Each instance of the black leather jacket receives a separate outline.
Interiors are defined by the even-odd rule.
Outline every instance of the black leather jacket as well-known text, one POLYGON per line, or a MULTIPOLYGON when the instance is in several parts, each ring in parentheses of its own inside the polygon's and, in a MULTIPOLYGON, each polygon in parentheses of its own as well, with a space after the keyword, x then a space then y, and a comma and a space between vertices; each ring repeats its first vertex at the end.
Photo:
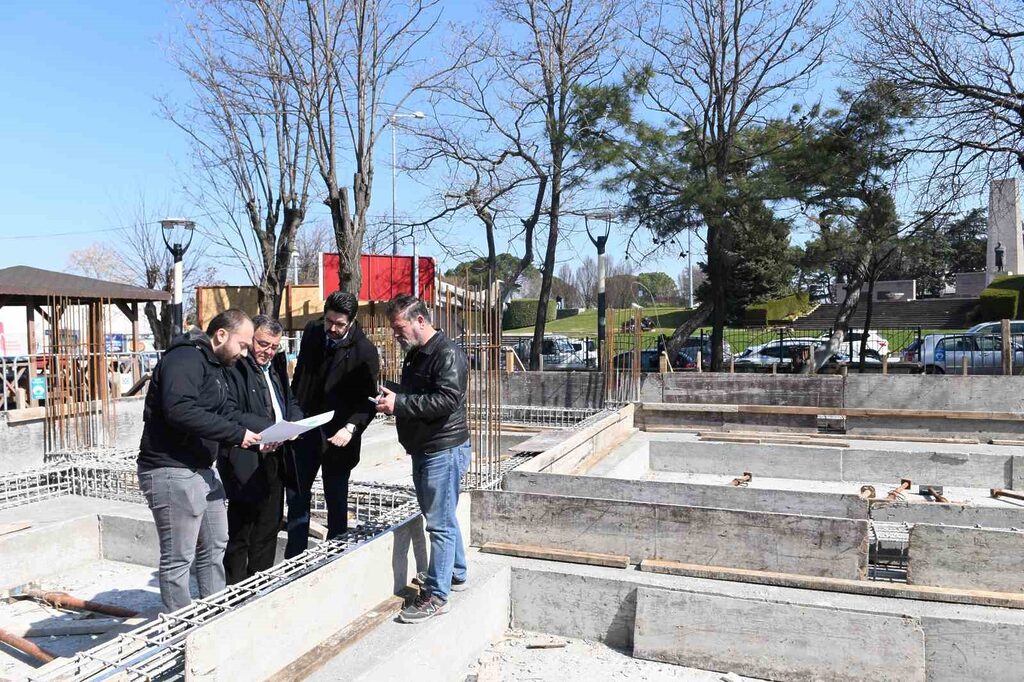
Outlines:
POLYGON ((425 345, 407 354, 403 367, 401 385, 395 404, 396 427, 400 444, 411 454, 429 454, 456 447, 470 440, 466 412, 468 361, 464 352, 440 330, 425 345))

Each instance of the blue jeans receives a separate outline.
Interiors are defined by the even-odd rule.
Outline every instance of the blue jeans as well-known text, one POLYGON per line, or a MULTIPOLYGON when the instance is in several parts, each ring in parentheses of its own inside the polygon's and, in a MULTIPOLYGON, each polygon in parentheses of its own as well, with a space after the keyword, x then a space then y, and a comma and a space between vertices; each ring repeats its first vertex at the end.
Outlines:
POLYGON ((465 551, 460 528, 456 516, 461 480, 470 466, 471 448, 468 441, 462 445, 435 453, 412 455, 413 469, 413 480, 419 505, 425 519, 425 523, 430 542, 430 554, 424 587, 425 591, 447 601, 453 576, 465 581, 467 571, 465 551))
POLYGON ((321 442, 319 438, 304 437, 293 445, 294 479, 286 489, 287 511, 287 540, 285 558, 291 558, 307 550, 310 520, 311 490, 318 472, 322 467, 324 496, 328 515, 328 540, 343 534, 348 530, 348 489, 351 470, 348 466, 340 465, 330 460, 324 461, 321 452, 321 442))

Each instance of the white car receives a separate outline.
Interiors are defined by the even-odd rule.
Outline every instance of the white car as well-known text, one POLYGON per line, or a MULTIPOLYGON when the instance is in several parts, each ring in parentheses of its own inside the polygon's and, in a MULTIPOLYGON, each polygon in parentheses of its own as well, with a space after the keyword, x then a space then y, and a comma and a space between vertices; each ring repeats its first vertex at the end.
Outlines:
MULTIPOLYGON (((967 330, 966 334, 975 335, 1001 335, 1001 322, 988 322, 977 324, 967 330)), ((1012 336, 1024 335, 1024 321, 1016 320, 1010 322, 1010 331, 1012 336)))
MULTIPOLYGON (((890 352, 889 342, 874 330, 869 330, 867 334, 867 341, 866 346, 868 351, 873 351, 877 355, 879 359, 888 356, 890 352)), ((842 346, 843 352, 849 354, 852 345, 852 355, 855 359, 859 357, 860 346, 863 335, 863 331, 858 329, 851 329, 844 336, 842 346)), ((830 334, 824 334, 819 337, 819 342, 826 342, 830 339, 830 334)))

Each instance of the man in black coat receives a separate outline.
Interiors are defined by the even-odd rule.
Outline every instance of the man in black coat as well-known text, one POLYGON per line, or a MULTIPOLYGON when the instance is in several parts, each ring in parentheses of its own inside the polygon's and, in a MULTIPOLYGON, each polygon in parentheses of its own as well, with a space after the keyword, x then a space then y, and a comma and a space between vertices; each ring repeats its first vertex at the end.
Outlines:
POLYGON ((247 353, 253 339, 253 323, 243 311, 231 309, 214 316, 205 333, 195 331, 177 338, 155 367, 144 405, 144 425, 138 460, 139 484, 154 517, 160 548, 158 577, 162 601, 168 612, 183 608, 191 602, 189 575, 193 560, 201 598, 219 591, 225 587, 223 556, 228 538, 225 490, 213 465, 221 445, 237 444, 247 448, 261 441, 259 435, 236 422, 237 406, 227 386, 226 370, 247 353))
POLYGON ((347 532, 348 514, 347 496, 350 472, 359 462, 362 435, 374 416, 379 372, 379 357, 376 348, 365 335, 357 321, 358 299, 351 293, 336 291, 325 300, 324 317, 307 325, 302 336, 292 387, 299 404, 306 415, 311 416, 333 410, 333 419, 327 424, 304 435, 292 449, 291 471, 293 480, 287 488, 288 512, 288 541, 285 557, 291 558, 307 548, 311 487, 318 471, 322 466, 325 499, 328 513, 328 539, 347 532))
MULTIPOLYGON (((283 456, 290 446, 286 444, 268 452, 268 443, 259 448, 244 448, 237 446, 222 449, 217 463, 229 500, 228 515, 229 538, 224 558, 227 584, 234 584, 272 566, 276 555, 277 537, 283 514, 283 456)), ((283 330, 281 323, 266 315, 258 315, 253 319, 254 331, 252 351, 227 372, 229 388, 238 405, 238 419, 248 428, 259 433, 278 421, 296 421, 304 417, 289 387, 285 355, 278 352, 283 330)))

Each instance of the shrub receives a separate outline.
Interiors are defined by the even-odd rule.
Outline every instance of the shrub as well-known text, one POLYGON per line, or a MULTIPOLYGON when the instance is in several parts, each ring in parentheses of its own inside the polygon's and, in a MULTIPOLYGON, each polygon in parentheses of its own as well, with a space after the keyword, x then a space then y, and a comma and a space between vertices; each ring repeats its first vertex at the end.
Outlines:
POLYGON ((745 309, 744 318, 744 323, 750 326, 765 326, 774 321, 788 320, 810 308, 810 301, 808 292, 799 292, 789 296, 750 305, 745 309))
MULTIPOLYGON (((539 299, 518 299, 509 302, 504 312, 502 320, 502 330, 513 329, 533 326, 536 321, 537 308, 539 299)), ((554 320, 556 315, 556 305, 554 300, 548 302, 546 316, 547 321, 554 320)))
POLYGON ((997 321, 1001 319, 1021 319, 1024 315, 1024 276, 1006 276, 995 279, 982 291, 976 317, 977 322, 997 321))

